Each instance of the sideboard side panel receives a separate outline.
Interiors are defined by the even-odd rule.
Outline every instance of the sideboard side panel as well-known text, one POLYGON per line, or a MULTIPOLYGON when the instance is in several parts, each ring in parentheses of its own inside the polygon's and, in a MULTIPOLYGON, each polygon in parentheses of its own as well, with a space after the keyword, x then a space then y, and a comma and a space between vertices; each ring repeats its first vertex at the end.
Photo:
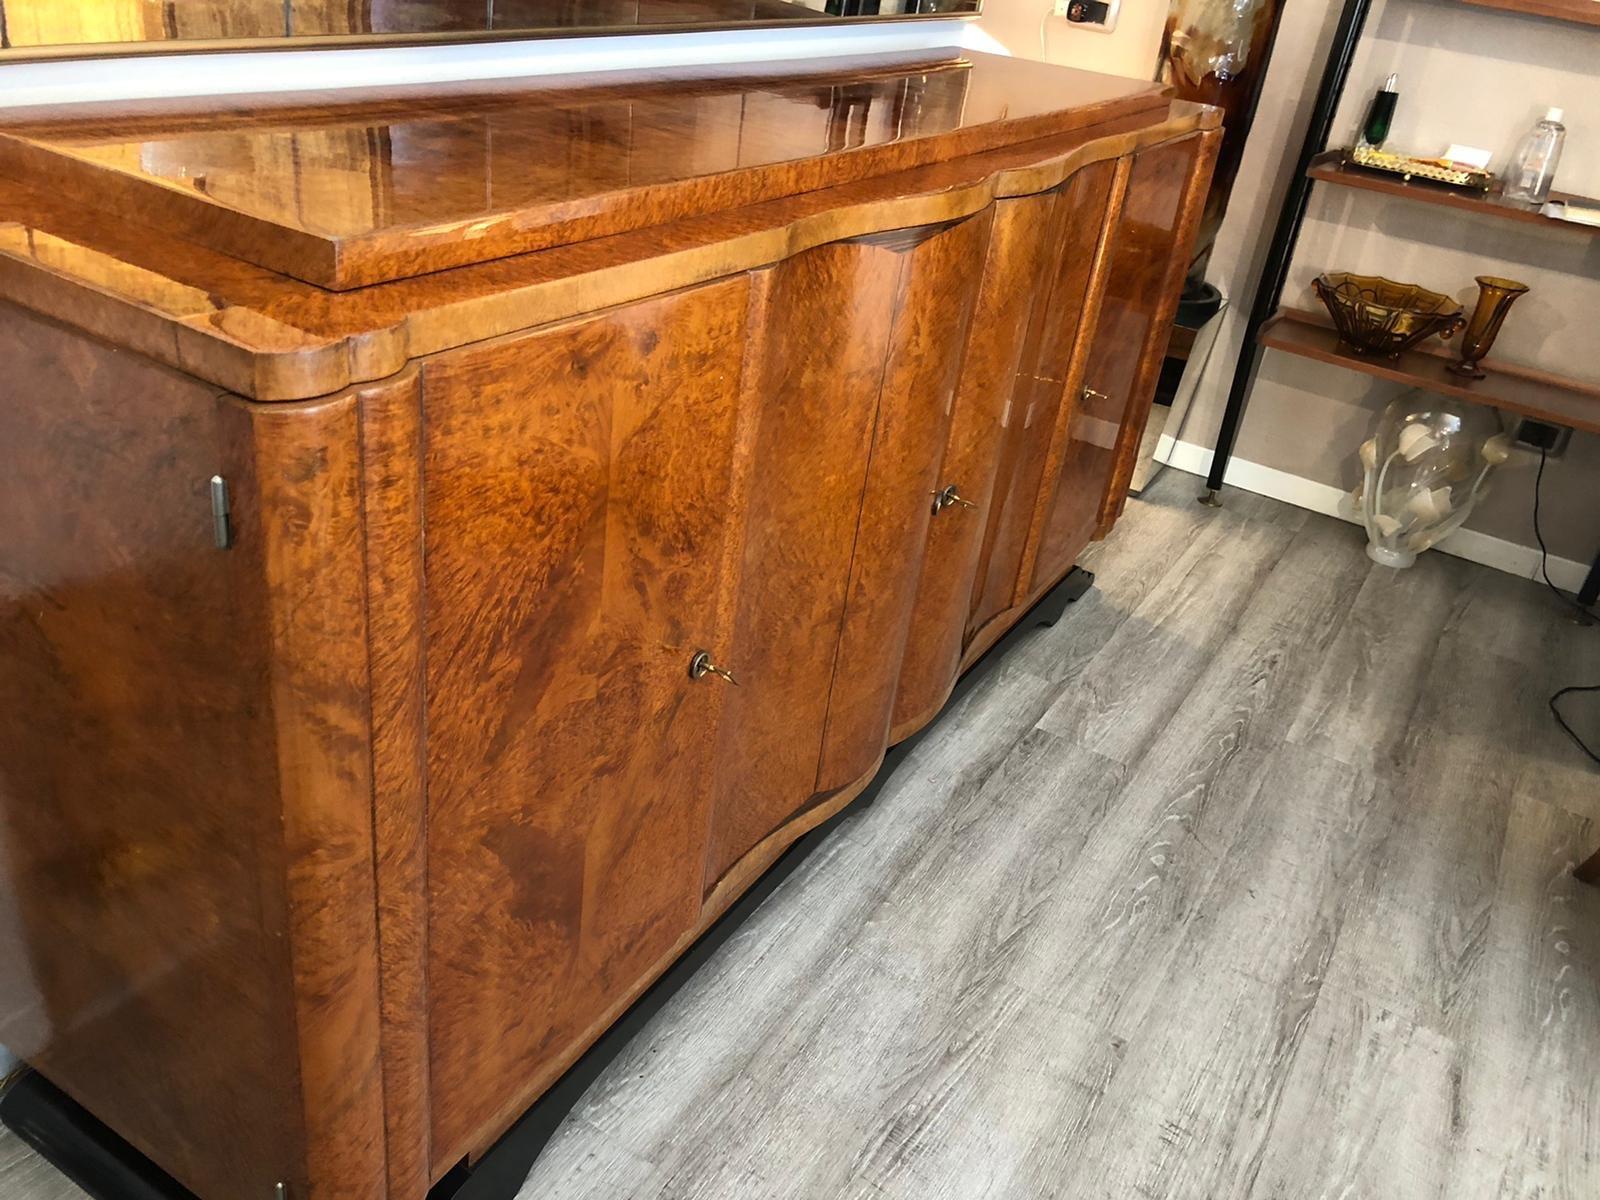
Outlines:
POLYGON ((240 512, 253 511, 248 450, 236 444, 215 388, 6 304, 0 307, 0 674, 0 1040, 190 1189, 203 1196, 270 1196, 278 1180, 302 1188, 304 1155, 289 967, 269 636, 257 543, 243 539, 229 551, 215 547, 208 489, 214 472, 229 480, 240 512))

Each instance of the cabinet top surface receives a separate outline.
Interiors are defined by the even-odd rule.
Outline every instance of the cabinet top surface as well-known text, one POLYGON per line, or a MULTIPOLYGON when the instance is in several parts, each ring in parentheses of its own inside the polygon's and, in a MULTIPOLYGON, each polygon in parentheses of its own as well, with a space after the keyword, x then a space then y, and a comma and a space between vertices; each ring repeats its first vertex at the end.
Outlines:
POLYGON ((253 400, 307 400, 392 375, 411 361, 449 349, 771 264, 828 242, 972 218, 1000 200, 1052 190, 1085 165, 1218 126, 1218 110, 1181 102, 1164 102, 1161 108, 1098 123, 1092 127, 818 189, 349 291, 332 291, 150 226, 106 218, 103 210, 45 182, 0 178, 0 296, 253 400))
POLYGON ((0 126, 0 172, 143 224, 325 287, 342 290, 549 247, 803 192, 1056 134, 1167 105, 1155 85, 1008 58, 945 51, 851 60, 633 73, 615 76, 223 100, 67 110, 23 112, 0 126))

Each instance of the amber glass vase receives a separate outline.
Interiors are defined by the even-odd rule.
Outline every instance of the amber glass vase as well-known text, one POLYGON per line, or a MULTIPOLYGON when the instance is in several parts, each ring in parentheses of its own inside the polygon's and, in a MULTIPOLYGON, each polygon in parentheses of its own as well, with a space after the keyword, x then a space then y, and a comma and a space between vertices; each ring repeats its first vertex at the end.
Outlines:
POLYGON ((1477 304, 1464 332, 1460 349, 1461 359, 1449 367, 1455 374, 1474 379, 1482 379, 1486 374, 1478 364, 1491 348, 1514 301, 1529 290, 1528 286, 1519 282, 1497 277, 1481 276, 1475 278, 1480 290, 1477 304))

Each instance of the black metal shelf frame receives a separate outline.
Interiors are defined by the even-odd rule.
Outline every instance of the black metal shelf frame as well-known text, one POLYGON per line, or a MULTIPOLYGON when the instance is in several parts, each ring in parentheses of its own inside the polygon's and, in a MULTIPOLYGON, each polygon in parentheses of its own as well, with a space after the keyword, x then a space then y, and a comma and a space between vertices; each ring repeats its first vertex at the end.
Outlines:
MULTIPOLYGON (((1373 0, 1345 0, 1324 68, 1313 109, 1256 289, 1212 458, 1201 503, 1214 507, 1221 505, 1220 494, 1252 386, 1265 351, 1259 339, 1262 328, 1281 305, 1292 256, 1302 227, 1314 181, 1307 174, 1313 159, 1325 150, 1373 0)), ((1591 608, 1600 597, 1600 553, 1598 553, 1577 596, 1580 604, 1591 608)))

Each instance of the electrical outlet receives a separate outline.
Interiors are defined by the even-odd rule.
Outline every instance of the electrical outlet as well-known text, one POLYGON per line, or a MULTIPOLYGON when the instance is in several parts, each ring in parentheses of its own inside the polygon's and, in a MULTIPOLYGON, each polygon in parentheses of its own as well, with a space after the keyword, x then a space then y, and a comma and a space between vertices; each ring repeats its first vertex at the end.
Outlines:
POLYGON ((1122 0, 1053 0, 1053 15, 1088 30, 1108 33, 1115 30, 1122 0))
POLYGON ((1519 446, 1535 451, 1544 450, 1548 458, 1559 458, 1565 451, 1570 441, 1572 430, 1551 423, 1525 417, 1518 420, 1513 433, 1513 441, 1519 446))

